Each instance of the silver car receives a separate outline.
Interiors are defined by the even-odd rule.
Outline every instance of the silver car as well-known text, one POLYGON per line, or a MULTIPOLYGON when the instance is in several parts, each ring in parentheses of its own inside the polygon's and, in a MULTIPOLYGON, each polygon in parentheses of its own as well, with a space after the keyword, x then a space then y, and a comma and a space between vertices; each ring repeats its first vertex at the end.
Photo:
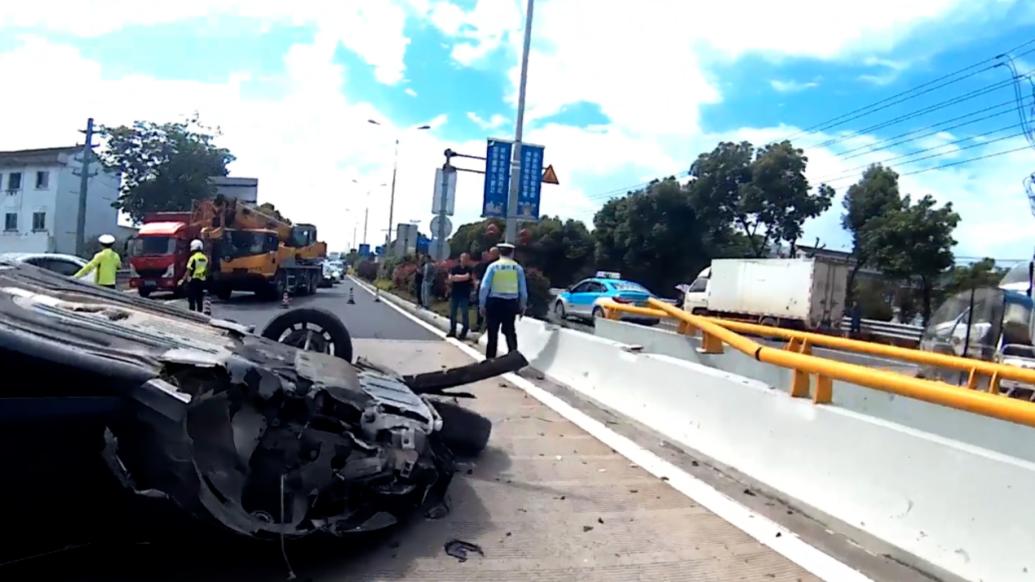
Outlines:
MULTIPOLYGON (((57 253, 38 253, 13 252, 9 253, 0 253, 0 259, 29 264, 38 267, 66 276, 72 277, 87 264, 87 261, 77 256, 57 253)), ((78 278, 82 281, 90 283, 95 282, 95 273, 88 273, 78 278)))

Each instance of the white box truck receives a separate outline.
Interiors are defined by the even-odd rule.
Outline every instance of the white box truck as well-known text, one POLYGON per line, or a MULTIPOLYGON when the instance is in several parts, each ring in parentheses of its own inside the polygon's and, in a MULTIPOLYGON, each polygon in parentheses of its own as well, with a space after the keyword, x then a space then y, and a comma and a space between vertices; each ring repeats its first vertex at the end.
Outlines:
POLYGON ((809 329, 838 326, 844 314, 848 272, 849 268, 847 264, 816 258, 794 259, 715 259, 684 292, 683 308, 692 313, 746 320, 766 325, 809 329))

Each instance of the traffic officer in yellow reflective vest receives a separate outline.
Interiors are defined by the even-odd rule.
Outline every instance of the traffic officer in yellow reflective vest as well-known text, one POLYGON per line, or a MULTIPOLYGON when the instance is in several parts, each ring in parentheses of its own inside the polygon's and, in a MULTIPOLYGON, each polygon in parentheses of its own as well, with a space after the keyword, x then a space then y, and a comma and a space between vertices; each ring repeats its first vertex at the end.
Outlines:
POLYGON ((185 277, 186 285, 186 292, 190 311, 203 312, 204 298, 208 274, 208 259, 203 251, 203 244, 201 240, 195 239, 190 242, 191 255, 187 260, 185 277))
POLYGON ((95 254, 93 258, 73 276, 77 279, 95 270, 95 283, 100 286, 112 289, 116 288, 117 273, 121 266, 121 258, 113 249, 116 239, 111 234, 104 234, 97 238, 103 250, 95 254))
POLYGON ((515 327, 515 318, 524 314, 528 297, 526 280, 524 270, 513 258, 515 247, 507 242, 497 245, 500 255, 498 260, 489 265, 481 282, 479 293, 479 307, 486 319, 488 335, 486 357, 490 359, 496 357, 498 337, 501 328, 506 339, 508 350, 512 352, 518 350, 518 345, 515 327))

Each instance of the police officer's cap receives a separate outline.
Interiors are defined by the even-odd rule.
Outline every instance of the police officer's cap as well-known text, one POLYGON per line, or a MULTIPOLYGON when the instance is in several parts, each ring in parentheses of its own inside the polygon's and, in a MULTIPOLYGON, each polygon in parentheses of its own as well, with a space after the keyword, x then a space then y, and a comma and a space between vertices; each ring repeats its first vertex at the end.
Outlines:
POLYGON ((503 242, 497 244, 496 247, 500 249, 510 249, 512 250, 516 248, 514 244, 503 242))

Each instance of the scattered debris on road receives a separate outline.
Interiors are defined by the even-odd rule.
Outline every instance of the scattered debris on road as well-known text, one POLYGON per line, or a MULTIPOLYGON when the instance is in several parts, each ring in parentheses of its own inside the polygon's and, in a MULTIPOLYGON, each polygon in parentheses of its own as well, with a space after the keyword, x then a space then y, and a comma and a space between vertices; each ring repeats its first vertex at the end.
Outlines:
POLYGON ((444 549, 447 555, 455 558, 462 563, 467 561, 469 556, 468 552, 474 552, 485 558, 484 552, 479 545, 457 539, 453 539, 444 545, 444 549))

